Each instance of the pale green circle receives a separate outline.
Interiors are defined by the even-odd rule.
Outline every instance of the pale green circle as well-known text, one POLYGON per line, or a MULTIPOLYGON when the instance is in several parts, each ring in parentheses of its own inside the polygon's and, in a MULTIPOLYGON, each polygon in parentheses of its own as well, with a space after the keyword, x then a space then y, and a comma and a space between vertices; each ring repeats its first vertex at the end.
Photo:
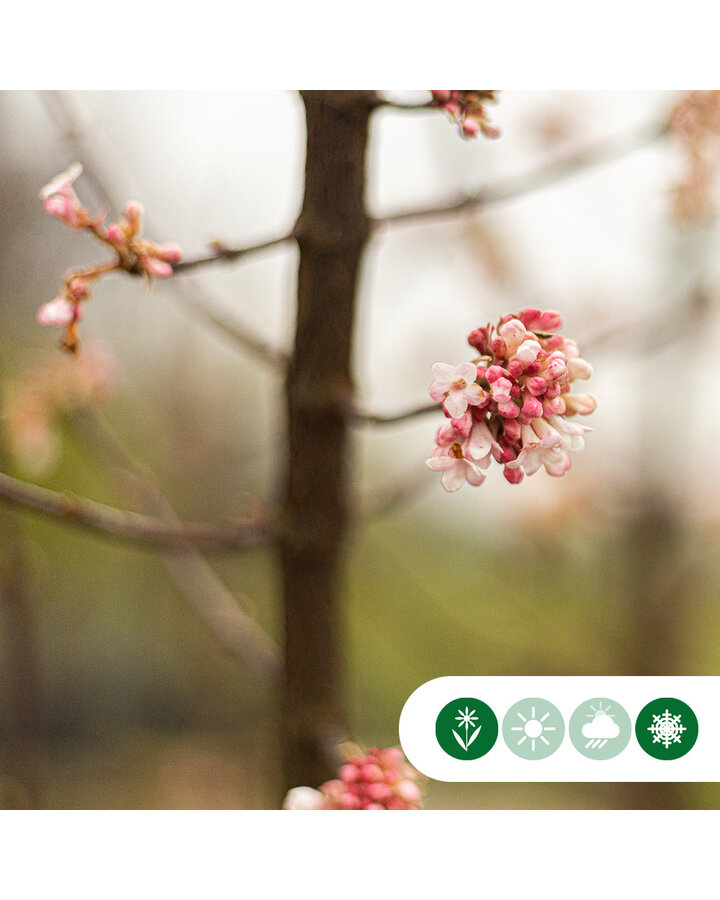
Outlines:
POLYGON ((626 710, 615 700, 608 698, 593 698, 583 703, 575 709, 569 721, 568 732, 572 744, 582 755, 590 759, 603 760, 610 759, 616 756, 626 748, 632 735, 632 723, 626 710))
POLYGON ((565 726, 561 713, 554 704, 540 698, 527 698, 512 705, 505 715, 502 726, 503 739, 508 747, 516 756, 529 760, 537 760, 547 758, 558 749, 564 738, 565 726))

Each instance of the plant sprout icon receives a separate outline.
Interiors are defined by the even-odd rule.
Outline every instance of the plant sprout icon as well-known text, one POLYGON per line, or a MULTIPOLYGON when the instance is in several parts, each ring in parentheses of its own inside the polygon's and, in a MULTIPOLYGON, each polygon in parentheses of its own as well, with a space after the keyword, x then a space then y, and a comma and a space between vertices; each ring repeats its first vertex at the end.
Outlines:
POLYGON ((582 727, 582 736, 589 739, 584 749, 601 749, 610 740, 619 736, 621 728, 612 720, 615 718, 614 714, 608 714, 611 704, 604 709, 600 700, 597 709, 590 704, 593 712, 586 715, 593 720, 582 727))
POLYGON ((452 731, 457 741, 464 750, 467 751, 480 732, 482 725, 479 725, 469 737, 469 729, 474 726, 478 719, 475 708, 470 712, 466 705, 464 714, 462 709, 458 709, 459 715, 454 718, 459 722, 460 729, 464 724, 465 734, 465 740, 453 728, 452 731))
POLYGON ((552 732, 556 731, 556 727, 544 725, 545 720, 551 715, 550 711, 546 712, 542 717, 536 719, 536 708, 533 704, 529 718, 525 717, 519 710, 516 714, 524 724, 520 726, 512 726, 510 730, 524 732, 516 746, 524 744, 527 740, 531 740, 531 748, 532 752, 536 752, 536 743, 538 739, 543 742, 546 746, 550 746, 550 742, 544 737, 544 732, 552 732))

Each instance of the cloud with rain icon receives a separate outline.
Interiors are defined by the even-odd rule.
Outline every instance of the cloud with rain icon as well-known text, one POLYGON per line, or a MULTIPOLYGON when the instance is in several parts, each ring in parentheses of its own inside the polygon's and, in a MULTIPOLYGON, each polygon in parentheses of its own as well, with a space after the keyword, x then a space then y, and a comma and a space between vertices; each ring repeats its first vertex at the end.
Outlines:
POLYGON ((584 749, 601 749, 608 741, 618 737, 620 733, 620 728, 613 719, 615 718, 610 714, 600 704, 600 708, 596 710, 593 708, 594 712, 592 720, 584 725, 582 729, 582 734, 584 738, 589 739, 584 749))

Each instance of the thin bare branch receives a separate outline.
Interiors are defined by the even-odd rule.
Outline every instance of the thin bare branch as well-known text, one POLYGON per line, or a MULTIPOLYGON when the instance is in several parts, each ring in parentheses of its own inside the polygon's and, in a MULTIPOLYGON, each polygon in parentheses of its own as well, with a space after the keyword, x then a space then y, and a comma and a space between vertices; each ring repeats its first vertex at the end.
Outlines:
MULTIPOLYGON (((238 604, 244 599, 246 607, 252 605, 248 599, 230 591, 207 561, 193 545, 188 542, 183 553, 159 549, 162 561, 179 590, 223 646, 263 676, 277 678, 280 668, 280 654, 278 646, 238 604)), ((102 452, 115 467, 127 485, 128 493, 139 496, 150 512, 175 525, 179 525, 180 521, 172 507, 160 492, 146 471, 136 462, 107 425, 98 415, 87 412, 74 417, 87 441, 102 452)))
POLYGON ((258 519, 221 523, 175 523, 125 510, 121 510, 89 499, 47 489, 0 473, 0 501, 18 507, 23 507, 66 522, 87 527, 98 532, 133 541, 183 550, 187 542, 217 549, 240 549, 253 547, 270 541, 275 535, 276 530, 269 521, 258 519))
POLYGON ((267 249, 277 247, 288 243, 294 240, 294 235, 290 233, 253 245, 242 247, 228 247, 219 241, 215 241, 210 245, 213 249, 212 253, 183 261, 173 266, 174 274, 181 274, 188 271, 217 262, 233 262, 251 255, 257 254, 267 249))
POLYGON ((430 110, 441 111, 439 107, 430 101, 419 103, 406 103, 382 99, 379 99, 375 105, 375 109, 384 108, 403 111, 425 111, 430 110))
POLYGON ((441 408, 438 403, 429 403, 405 411, 401 413, 390 415, 383 415, 354 410, 349 413, 349 417, 351 424, 358 426, 376 426, 393 425, 419 417, 431 412, 438 412, 441 408))
POLYGON ((451 203, 436 206, 405 211, 373 219, 374 228, 406 224, 420 224, 428 220, 441 219, 527 194, 560 181, 592 167, 619 159, 636 150, 653 143, 664 136, 668 129, 666 121, 639 128, 629 133, 603 141, 555 160, 531 172, 491 185, 451 203))

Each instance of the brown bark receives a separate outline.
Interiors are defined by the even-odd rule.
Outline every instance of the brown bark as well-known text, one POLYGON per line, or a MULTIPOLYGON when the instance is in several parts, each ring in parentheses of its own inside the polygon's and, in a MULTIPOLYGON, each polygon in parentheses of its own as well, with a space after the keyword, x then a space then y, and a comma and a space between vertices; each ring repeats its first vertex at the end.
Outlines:
POLYGON ((284 778, 286 787, 302 784, 316 786, 332 775, 332 746, 342 730, 341 620, 339 598, 341 590, 341 558, 348 516, 348 409, 352 401, 351 354, 358 274, 370 224, 364 206, 365 160, 369 116, 375 101, 374 92, 342 91, 302 91, 306 111, 307 139, 305 197, 295 232, 300 252, 296 336, 286 382, 289 450, 286 467, 283 535, 281 543, 285 620, 285 653, 283 710, 284 778))

